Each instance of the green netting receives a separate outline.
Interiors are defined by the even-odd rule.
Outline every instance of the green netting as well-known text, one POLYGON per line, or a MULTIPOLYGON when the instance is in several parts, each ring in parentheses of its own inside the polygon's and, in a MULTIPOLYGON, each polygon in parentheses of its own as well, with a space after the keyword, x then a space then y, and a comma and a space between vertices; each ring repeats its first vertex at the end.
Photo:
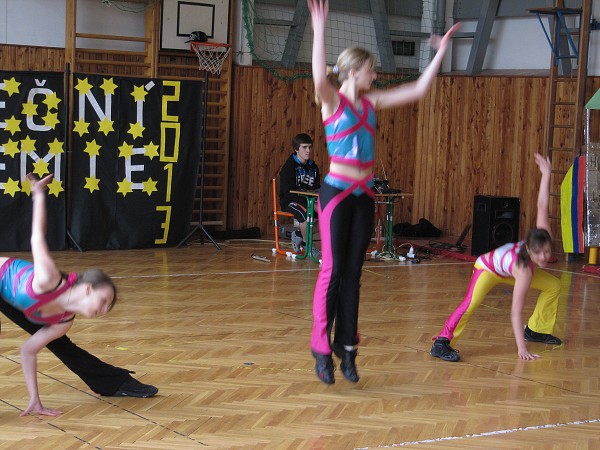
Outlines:
MULTIPOLYGON (((380 55, 385 53, 390 44, 394 52, 393 59, 394 70, 390 70, 389 56, 385 78, 376 82, 377 86, 400 83, 417 78, 419 73, 426 67, 433 55, 428 43, 429 34, 444 32, 444 17, 438 7, 440 0, 385 0, 387 28, 377 27, 370 10, 373 1, 346 2, 330 0, 330 10, 326 35, 326 58, 329 65, 333 66, 342 50, 348 47, 357 46, 365 48, 376 56, 381 71, 380 55), (348 8, 343 3, 351 3, 348 8)), ((243 22, 252 63, 263 67, 271 72, 276 78, 289 82, 302 78, 310 78, 312 35, 309 13, 305 1, 287 0, 242 0, 243 22)))

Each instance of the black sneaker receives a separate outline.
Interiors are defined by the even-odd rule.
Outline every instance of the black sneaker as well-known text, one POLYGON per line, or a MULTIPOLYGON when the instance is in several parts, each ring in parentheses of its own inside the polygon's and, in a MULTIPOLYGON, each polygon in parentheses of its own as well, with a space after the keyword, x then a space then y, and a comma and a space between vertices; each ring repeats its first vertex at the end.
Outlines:
POLYGON ((449 339, 445 338, 438 338, 434 342, 430 351, 430 355, 441 359, 446 361, 455 362, 459 362, 460 358, 459 352, 451 347, 449 339))
POLYGON ((341 345, 334 343, 332 346, 334 352, 337 357, 341 359, 340 368, 345 378, 349 381, 354 383, 358 382, 360 378, 357 372, 355 361, 357 355, 357 351, 356 349, 349 351, 347 350, 341 345))
POLYGON ((119 387, 117 391, 110 396, 118 397, 116 396, 128 396, 133 397, 144 398, 151 397, 157 394, 158 390, 155 386, 144 384, 137 380, 132 377, 128 377, 119 387))
POLYGON ((315 372, 317 376, 320 380, 326 384, 335 384, 334 369, 333 360, 331 355, 326 355, 318 353, 313 351, 312 353, 316 360, 315 367, 315 372))
POLYGON ((550 334, 538 333, 532 330, 526 325, 524 333, 524 337, 526 341, 543 343, 553 345, 562 345, 562 340, 550 334))

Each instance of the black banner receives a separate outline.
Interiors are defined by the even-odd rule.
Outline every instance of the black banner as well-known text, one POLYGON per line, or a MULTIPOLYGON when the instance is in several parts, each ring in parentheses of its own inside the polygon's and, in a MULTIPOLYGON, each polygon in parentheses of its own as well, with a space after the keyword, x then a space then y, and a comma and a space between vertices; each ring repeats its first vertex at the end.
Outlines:
POLYGON ((48 73, 0 72, 0 251, 30 251, 31 215, 32 209, 29 184, 25 177, 30 171, 40 178, 50 173, 54 173, 54 178, 48 186, 47 201, 47 239, 50 250, 61 250, 66 248, 66 175, 65 128, 64 73, 48 73))
POLYGON ((72 211, 70 219, 70 230, 76 242, 84 249, 142 248, 175 245, 183 239, 189 230, 195 190, 201 140, 201 120, 203 83, 199 81, 174 81, 75 74, 73 84, 73 125, 71 187, 72 211))

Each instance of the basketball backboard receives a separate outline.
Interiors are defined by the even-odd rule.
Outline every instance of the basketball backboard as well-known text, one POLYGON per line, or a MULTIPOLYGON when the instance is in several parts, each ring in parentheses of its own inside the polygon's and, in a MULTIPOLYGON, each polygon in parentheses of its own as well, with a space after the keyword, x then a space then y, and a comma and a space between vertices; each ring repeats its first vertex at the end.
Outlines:
POLYGON ((189 44, 185 43, 192 31, 202 31, 207 34, 208 42, 228 43, 229 29, 229 0, 163 0, 161 24, 161 48, 168 50, 184 50, 189 51, 189 44))

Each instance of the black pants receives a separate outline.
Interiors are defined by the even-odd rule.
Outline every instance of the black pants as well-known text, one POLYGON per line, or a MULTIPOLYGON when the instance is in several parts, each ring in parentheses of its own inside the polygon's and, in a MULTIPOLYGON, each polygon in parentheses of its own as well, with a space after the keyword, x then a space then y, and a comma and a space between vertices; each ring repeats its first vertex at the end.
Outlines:
POLYGON ((351 190, 340 190, 325 182, 320 188, 319 199, 322 263, 315 288, 313 303, 313 328, 311 342, 311 350, 321 354, 331 354, 330 335, 335 321, 334 343, 354 346, 359 344, 358 321, 360 281, 366 251, 371 240, 374 212, 374 199, 365 192, 358 196, 354 195, 351 190))
MULTIPOLYGON (((110 365, 106 363, 74 344, 66 335, 65 335, 47 344, 47 348, 74 373, 81 378, 90 389, 99 394, 109 396, 114 394, 125 380, 131 377, 128 370, 110 365)), ((0 311, 21 328, 32 335, 43 326, 29 322, 23 312, 22 312, 0 298, 0 311)))

